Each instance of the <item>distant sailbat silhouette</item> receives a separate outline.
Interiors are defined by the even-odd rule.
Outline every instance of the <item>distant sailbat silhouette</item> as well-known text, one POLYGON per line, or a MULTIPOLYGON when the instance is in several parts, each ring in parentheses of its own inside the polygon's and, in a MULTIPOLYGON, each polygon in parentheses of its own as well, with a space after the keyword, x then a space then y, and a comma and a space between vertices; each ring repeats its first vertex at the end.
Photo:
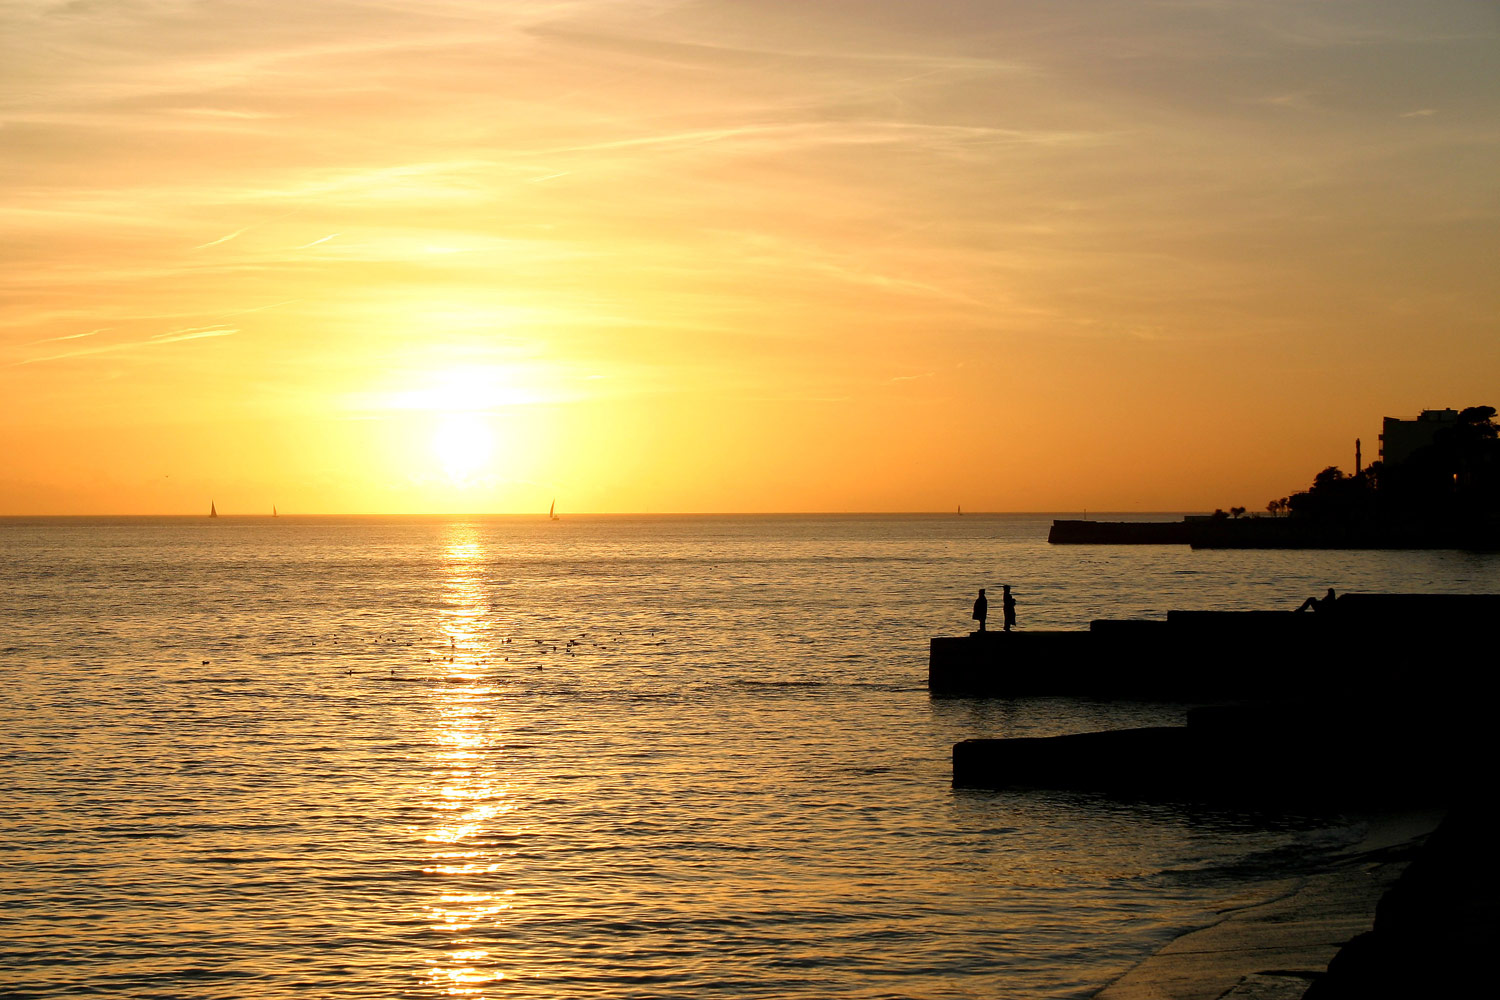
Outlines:
POLYGON ((962 516, 962 510, 961 505, 958 505, 957 510, 957 514, 958 516, 962 516))
POLYGON ((210 512, 209 517, 214 518, 218 517, 215 504, 211 500, 211 508, 210 512))
POLYGON ((273 517, 279 517, 279 514, 275 505, 273 505, 273 517))
POLYGON ((549 519, 555 521, 560 519, 558 515, 555 514, 555 498, 554 498, 549 509, 549 519))

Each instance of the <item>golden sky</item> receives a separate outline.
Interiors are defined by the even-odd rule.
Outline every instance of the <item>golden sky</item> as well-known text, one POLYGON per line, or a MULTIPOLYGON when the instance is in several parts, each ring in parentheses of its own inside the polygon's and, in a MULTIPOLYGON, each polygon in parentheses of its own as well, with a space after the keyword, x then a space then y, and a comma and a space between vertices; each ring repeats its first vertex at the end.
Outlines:
POLYGON ((203 513, 212 498, 224 513, 495 512, 596 511, 1157 510, 1263 507, 1330 463, 1350 467, 1355 436, 1372 460, 1381 416, 1500 401, 1500 7, 1489 1, 816 0, 428 0, 412 2, 0 2, 0 513, 203 513))

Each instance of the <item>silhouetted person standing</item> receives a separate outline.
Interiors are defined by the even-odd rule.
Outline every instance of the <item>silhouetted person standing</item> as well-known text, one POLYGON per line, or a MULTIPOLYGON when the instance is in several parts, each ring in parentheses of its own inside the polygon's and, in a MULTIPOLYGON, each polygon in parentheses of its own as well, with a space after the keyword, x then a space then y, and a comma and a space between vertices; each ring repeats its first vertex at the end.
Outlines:
POLYGON ((1003 597, 1002 601, 1003 615, 1003 631, 1009 632, 1016 623, 1016 603, 1011 594, 1009 585, 1003 585, 1003 597))
POLYGON ((982 632, 985 631, 987 614, 987 608, 988 604, 984 589, 980 589, 978 596, 974 603, 973 607, 972 618, 980 623, 978 631, 982 632))
POLYGON ((1295 611, 1299 613, 1308 610, 1316 612, 1333 610, 1336 597, 1334 588, 1330 587, 1322 600, 1311 597, 1307 598, 1295 611))

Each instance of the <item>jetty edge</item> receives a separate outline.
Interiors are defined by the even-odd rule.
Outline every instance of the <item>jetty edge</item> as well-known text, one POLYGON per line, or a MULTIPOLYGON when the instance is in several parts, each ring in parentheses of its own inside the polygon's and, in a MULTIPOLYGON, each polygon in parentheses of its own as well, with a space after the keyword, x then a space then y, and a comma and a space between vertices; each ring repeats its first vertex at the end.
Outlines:
POLYGON ((1349 594, 1338 597, 1330 609, 1307 612, 1171 611, 1165 621, 1095 621, 1087 631, 988 633, 931 641, 928 687, 932 698, 1045 696, 1180 702, 1191 706, 1184 726, 1126 729, 1038 738, 969 739, 953 746, 953 783, 956 788, 1077 790, 1129 796, 1333 807, 1450 800, 1473 780, 1474 769, 1494 755, 1486 698, 1477 695, 1491 685, 1492 622, 1500 621, 1500 595, 1349 594))
POLYGON ((1479 713, 1461 712, 1458 720, 1428 702, 1353 697, 1196 708, 1189 711, 1186 725, 1100 731, 1057 736, 963 740, 952 747, 952 784, 959 789, 1014 790, 1040 789, 1096 793, 1121 798, 1325 812, 1444 805, 1473 786, 1475 762, 1489 758, 1488 740, 1472 727, 1479 713))

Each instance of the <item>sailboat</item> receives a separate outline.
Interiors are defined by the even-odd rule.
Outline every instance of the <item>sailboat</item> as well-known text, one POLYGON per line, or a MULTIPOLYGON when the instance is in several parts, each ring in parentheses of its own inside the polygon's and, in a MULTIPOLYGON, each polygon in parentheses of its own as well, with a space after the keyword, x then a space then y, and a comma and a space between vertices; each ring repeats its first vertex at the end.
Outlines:
POLYGON ((279 517, 279 514, 275 505, 273 505, 273 517, 279 517))
POLYGON ((555 521, 560 519, 558 515, 555 512, 555 498, 554 498, 549 509, 549 519, 555 521))
POLYGON ((962 516, 962 510, 961 505, 958 505, 957 510, 957 514, 958 516, 962 516))
POLYGON ((215 504, 211 500, 211 507, 209 517, 214 518, 218 517, 215 504))

